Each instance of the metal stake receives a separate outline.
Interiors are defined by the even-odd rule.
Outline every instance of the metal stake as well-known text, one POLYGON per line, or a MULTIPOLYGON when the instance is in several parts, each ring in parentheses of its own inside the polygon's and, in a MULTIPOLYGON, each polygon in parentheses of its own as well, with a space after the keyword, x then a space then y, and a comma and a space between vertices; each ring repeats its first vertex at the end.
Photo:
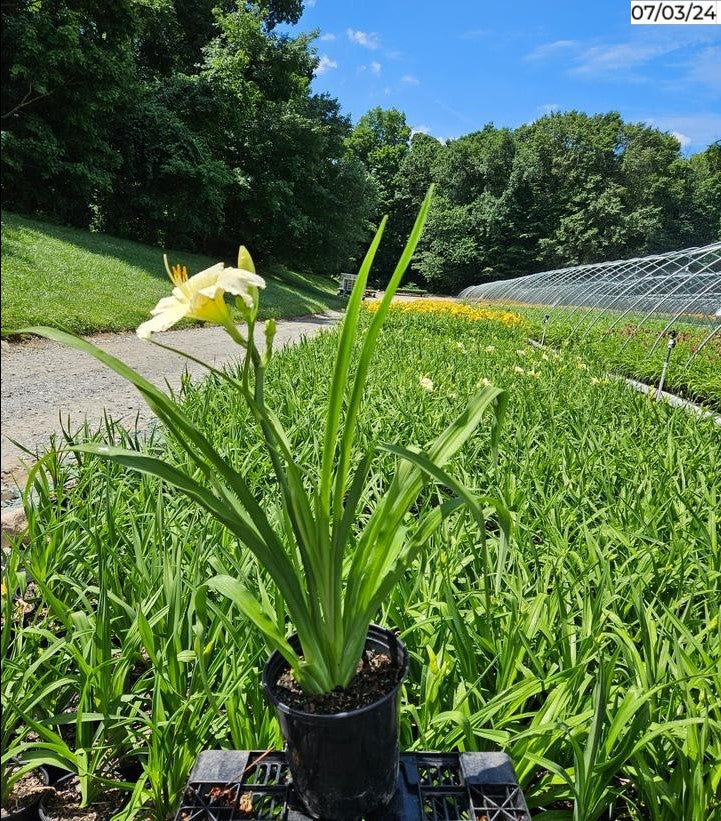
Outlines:
POLYGON ((547 326, 550 318, 550 314, 545 314, 543 322, 543 328, 541 342, 542 347, 545 343, 545 339, 547 326))
POLYGON ((656 401, 660 400, 662 396, 663 388, 664 383, 671 355, 672 351, 676 344, 677 330, 671 330, 669 334, 669 339, 667 347, 667 351, 664 362, 658 388, 656 395, 656 401))

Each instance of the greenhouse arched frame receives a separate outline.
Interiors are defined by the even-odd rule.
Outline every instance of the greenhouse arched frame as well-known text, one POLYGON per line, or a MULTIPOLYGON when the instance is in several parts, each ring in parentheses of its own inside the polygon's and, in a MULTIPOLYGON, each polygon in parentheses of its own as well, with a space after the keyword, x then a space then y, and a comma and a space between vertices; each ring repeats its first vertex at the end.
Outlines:
POLYGON ((544 314, 544 323, 562 319, 570 335, 583 340, 603 317, 610 318, 609 330, 633 318, 626 344, 654 319, 663 321, 648 351, 649 356, 677 322, 703 326, 706 334, 687 364, 715 337, 721 334, 721 242, 709 245, 642 257, 555 269, 516 278, 489 282, 466 288, 458 295, 463 301, 522 306, 526 312, 544 314))

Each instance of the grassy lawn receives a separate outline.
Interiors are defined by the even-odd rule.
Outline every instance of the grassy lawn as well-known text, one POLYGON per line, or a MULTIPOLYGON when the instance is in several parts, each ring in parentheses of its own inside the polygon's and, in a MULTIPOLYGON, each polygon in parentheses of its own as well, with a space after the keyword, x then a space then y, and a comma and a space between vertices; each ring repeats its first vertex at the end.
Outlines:
MULTIPOLYGON (((170 284, 164 270, 161 249, 106 235, 52 225, 2 213, 2 331, 7 332, 29 324, 59 325, 73 331, 86 334, 103 331, 120 331, 134 328, 148 317, 150 310, 160 298, 169 294, 170 284)), ((305 315, 343 306, 345 301, 335 295, 336 284, 327 277, 302 275, 277 266, 262 272, 268 284, 261 305, 261 314, 264 318, 305 315)), ((182 261, 192 274, 215 263, 218 259, 182 252, 169 251, 170 260, 182 261)))

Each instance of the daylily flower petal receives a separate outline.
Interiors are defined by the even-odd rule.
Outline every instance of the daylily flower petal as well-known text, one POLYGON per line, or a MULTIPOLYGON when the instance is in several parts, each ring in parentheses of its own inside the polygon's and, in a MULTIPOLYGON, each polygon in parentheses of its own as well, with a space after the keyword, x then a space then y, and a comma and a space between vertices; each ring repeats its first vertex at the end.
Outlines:
POLYGON ((250 292, 249 288, 265 288, 266 284, 263 278, 249 271, 235 268, 226 268, 221 273, 217 280, 210 285, 199 290, 200 293, 211 298, 214 298, 218 290, 239 296, 248 302, 246 298, 250 292))
POLYGON ((177 299, 175 296, 161 298, 156 307, 151 310, 151 315, 154 316, 174 308, 176 305, 181 304, 182 300, 177 299))
POLYGON ((217 291, 215 298, 211 299, 201 293, 194 295, 190 303, 189 316, 196 319, 221 325, 231 321, 231 317, 229 307, 224 299, 224 295, 222 291, 217 291))
POLYGON ((206 287, 213 285, 221 274, 224 269, 224 263, 220 262, 196 274, 188 279, 186 286, 191 293, 195 293, 206 287))
POLYGON ((137 336, 142 339, 149 339, 152 333, 164 331, 170 328, 186 316, 189 311, 189 305, 176 302, 175 306, 169 307, 165 310, 154 314, 152 318, 139 326, 136 331, 137 336))

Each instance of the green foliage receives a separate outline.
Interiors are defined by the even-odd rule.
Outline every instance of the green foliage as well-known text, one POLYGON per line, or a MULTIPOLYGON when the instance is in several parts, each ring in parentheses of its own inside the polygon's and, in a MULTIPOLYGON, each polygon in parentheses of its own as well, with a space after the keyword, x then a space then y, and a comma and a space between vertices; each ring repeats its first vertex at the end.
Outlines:
POLYGON ((695 189, 696 207, 700 216, 705 218, 709 235, 714 236, 716 240, 721 240, 721 139, 708 147, 705 152, 696 154, 691 157, 691 163, 695 178, 695 189))
POLYGON ((128 92, 128 80, 135 74, 132 59, 133 4, 128 0, 108 4, 99 0, 81 0, 71 3, 61 0, 46 0, 36 3, 3 3, 2 8, 2 41, 3 135, 2 184, 5 205, 27 213, 41 213, 61 221, 84 226, 89 222, 93 203, 101 195, 111 190, 118 163, 112 144, 113 114, 128 92))
POLYGON ((411 130, 406 121, 405 114, 395 108, 387 109, 375 107, 361 117, 346 142, 349 154, 362 162, 374 185, 375 201, 369 200, 371 207, 375 205, 376 213, 389 215, 390 228, 383 246, 379 249, 374 269, 374 276, 385 284, 390 278, 396 260, 402 251, 404 240, 410 230, 419 205, 432 181, 428 178, 421 192, 416 180, 417 198, 405 208, 398 189, 401 176, 399 172, 404 159, 408 156, 411 130))
MULTIPOLYGON (((718 147, 711 146, 707 151, 688 160, 682 157, 678 141, 671 135, 642 124, 625 123, 617 113, 590 116, 575 111, 547 116, 513 131, 490 126, 442 145, 431 138, 416 134, 408 147, 394 149, 390 139, 387 149, 402 152, 402 160, 392 171, 378 163, 368 165, 382 192, 384 206, 397 219, 390 222, 392 231, 419 202, 423 184, 434 181, 438 188, 427 232, 419 250, 415 272, 437 291, 452 292, 487 279, 499 279, 550 268, 676 249, 714 241, 720 234, 718 147)), ((385 131, 359 125, 358 141, 365 147, 384 137, 385 131)))
MULTIPOLYGON (((136 328, 161 298, 167 296, 169 284, 158 248, 102 234, 61 227, 2 213, 2 330, 9 333, 24 325, 55 323, 77 333, 126 330, 136 328)), ((278 263, 262 269, 267 285, 261 310, 261 318, 296 316, 342 308, 346 301, 335 295, 337 284, 329 278, 291 271, 278 263)), ((170 259, 187 265, 192 274, 215 264, 217 259, 170 250, 170 259)))
POLYGON ((472 434, 490 405, 495 411, 490 444, 495 447, 506 403, 504 392, 488 386, 471 397, 461 414, 422 451, 384 444, 379 446, 401 458, 394 477, 363 526, 357 526, 360 499, 366 491, 372 451, 365 451, 359 471, 351 470, 356 422, 378 335, 425 224, 432 193, 430 188, 385 294, 361 342, 356 368, 350 368, 362 299, 370 268, 386 224, 382 222, 360 270, 343 323, 330 390, 318 484, 307 489, 301 467, 275 411, 265 404, 264 375, 271 360, 274 325, 266 326, 266 346, 262 354, 253 344, 258 307, 257 293, 243 315, 248 328, 245 338, 226 319, 224 326, 233 339, 245 349, 242 380, 224 375, 232 391, 245 402, 258 423, 282 498, 282 524, 271 525, 268 511, 253 496, 245 477, 234 469, 187 418, 180 407, 131 368, 88 341, 59 330, 35 325, 21 331, 39 334, 90 355, 132 383, 194 464, 193 471, 183 471, 164 461, 130 449, 78 444, 74 451, 103 456, 132 469, 168 482, 220 522, 255 558, 274 583, 301 642, 302 655, 294 651, 274 621, 267 590, 258 598, 227 573, 215 576, 199 589, 196 605, 202 623, 208 621, 207 590, 224 594, 263 634, 270 645, 284 656, 306 693, 326 693, 349 684, 359 662, 373 615, 430 537, 462 503, 470 506, 485 539, 485 520, 478 500, 444 472, 444 467, 472 434), (403 522, 429 478, 457 495, 433 508, 411 529, 403 522))
MULTIPOLYGON (((667 351, 669 325, 666 319, 650 319, 642 314, 597 310, 580 311, 558 308, 551 312, 544 332, 543 319, 545 309, 517 308, 529 320, 534 338, 539 339, 545 334, 547 344, 563 349, 585 359, 594 360, 613 373, 635 378, 652 385, 658 385, 667 351)), ((709 338, 710 326, 681 318, 672 325, 677 332, 676 343, 670 358, 664 384, 668 390, 721 411, 721 340, 718 336, 709 338)))
POLYGON ((6 202, 15 210, 83 228, 88 227, 150 243, 229 255, 240 240, 252 244, 263 262, 272 258, 293 268, 335 272, 345 267, 367 237, 372 188, 362 167, 343 147, 351 126, 334 99, 311 93, 310 84, 317 61, 310 36, 291 37, 274 31, 278 23, 298 21, 301 0, 274 0, 242 5, 166 0, 125 0, 109 5, 92 1, 45 0, 41 3, 3 4, 3 191, 6 202))
MULTIPOLYGON (((604 366, 577 367, 576 353, 538 351, 525 344, 525 332, 494 323, 391 311, 381 331, 355 432, 359 453, 379 441, 424 443, 452 422, 484 377, 511 393, 507 416, 499 441, 498 469, 487 457, 491 434, 483 425, 453 459, 451 473, 476 494, 501 494, 512 516, 510 539, 505 546, 489 510, 486 557, 479 548, 477 525, 468 515, 447 521, 394 587, 375 620, 398 628, 412 658, 400 717, 402 749, 507 750, 535 815, 549 819, 660 821, 718 816, 721 750, 721 648, 718 619, 721 578, 718 542, 721 446, 716 425, 632 392, 619 383, 595 384, 604 366), (419 375, 431 377, 434 392, 421 389, 419 375), (492 594, 490 615, 485 606, 485 580, 492 594)), ((281 743, 275 720, 263 698, 259 672, 269 652, 259 634, 225 597, 208 594, 209 618, 201 633, 195 608, 196 589, 212 574, 230 575, 254 594, 267 587, 276 623, 284 632, 287 614, 268 580, 214 519, 193 507, 164 481, 136 474, 93 455, 70 458, 61 439, 31 476, 26 496, 29 527, 27 544, 13 546, 19 563, 5 565, 2 579, 36 608, 23 626, 5 598, 3 668, 9 655, 26 669, 25 682, 53 683, 56 690, 44 697, 24 700, 38 726, 61 736, 74 752, 94 740, 108 759, 129 756, 143 765, 130 812, 163 821, 176 810, 194 756, 203 748, 265 749, 281 743), (36 582, 35 590, 19 589, 18 565, 36 582)), ((325 412, 338 339, 337 329, 274 355, 266 379, 266 395, 309 473, 323 449, 325 412)), ((254 420, 219 376, 183 388, 183 409, 265 503, 279 500, 270 459, 261 447, 254 420)), ((186 471, 192 464, 182 447, 157 433, 146 443, 109 421, 94 439, 164 458, 186 471)), ((371 504, 391 483, 396 459, 388 453, 375 463, 364 504, 371 504)), ((447 495, 429 488, 420 498, 410 524, 447 495)), ((20 732, 28 756, 45 753, 26 725, 20 732)))

